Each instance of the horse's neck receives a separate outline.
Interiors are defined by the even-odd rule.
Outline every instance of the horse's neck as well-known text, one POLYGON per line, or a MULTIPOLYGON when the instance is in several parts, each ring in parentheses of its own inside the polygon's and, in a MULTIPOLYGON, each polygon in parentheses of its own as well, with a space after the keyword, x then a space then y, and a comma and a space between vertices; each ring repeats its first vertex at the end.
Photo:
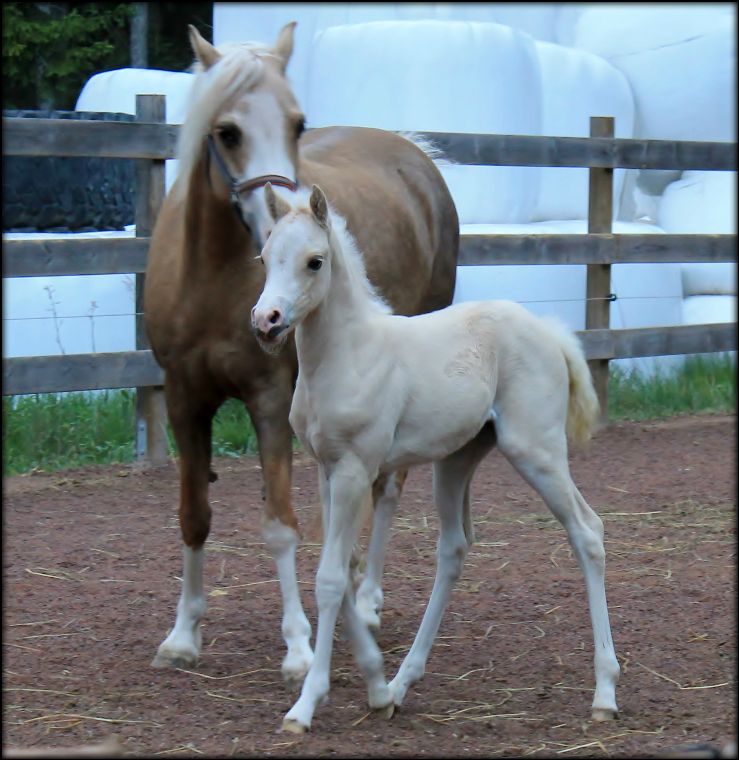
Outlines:
MULTIPOLYGON (((185 264, 189 269, 199 272, 221 266, 236 257, 243 257, 250 260, 256 255, 250 236, 243 226, 232 206, 226 201, 217 197, 209 181, 206 163, 206 152, 205 150, 194 167, 184 194, 184 248, 185 264)), ((221 181, 218 177, 211 181, 221 181)))

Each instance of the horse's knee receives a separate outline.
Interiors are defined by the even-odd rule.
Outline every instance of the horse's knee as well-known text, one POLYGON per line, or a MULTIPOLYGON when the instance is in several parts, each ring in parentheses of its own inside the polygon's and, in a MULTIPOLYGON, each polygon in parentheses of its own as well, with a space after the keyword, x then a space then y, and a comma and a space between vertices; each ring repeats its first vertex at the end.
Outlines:
POLYGON ((208 505, 194 513, 192 510, 181 510, 180 515, 180 525, 183 542, 190 548, 194 550, 201 548, 207 539, 210 530, 211 520, 211 509, 208 505))

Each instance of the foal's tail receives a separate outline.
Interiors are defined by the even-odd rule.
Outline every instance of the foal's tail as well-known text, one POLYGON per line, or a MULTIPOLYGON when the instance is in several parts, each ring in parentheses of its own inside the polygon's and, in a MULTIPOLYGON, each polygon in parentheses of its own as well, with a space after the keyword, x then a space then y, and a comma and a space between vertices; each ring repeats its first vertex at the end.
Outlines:
POLYGON ((569 393, 566 429, 568 438, 578 444, 584 444, 589 440, 596 427, 600 409, 598 398, 595 392, 591 375, 580 341, 567 327, 557 320, 547 319, 547 322, 559 344, 566 362, 569 378, 569 393))

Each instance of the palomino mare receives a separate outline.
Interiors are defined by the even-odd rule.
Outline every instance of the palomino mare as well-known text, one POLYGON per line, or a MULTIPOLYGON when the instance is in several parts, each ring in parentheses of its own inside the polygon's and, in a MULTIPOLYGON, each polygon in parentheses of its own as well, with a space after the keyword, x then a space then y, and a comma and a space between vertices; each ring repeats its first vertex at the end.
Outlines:
POLYGON ((536 317, 512 301, 488 301, 460 304, 430 314, 408 317, 393 315, 367 279, 359 251, 342 218, 330 210, 323 192, 315 185, 308 201, 302 189, 291 206, 267 187, 267 200, 276 223, 261 255, 268 275, 251 317, 259 342, 274 350, 294 331, 300 369, 289 420, 306 450, 318 460, 325 525, 324 543, 316 576, 316 595, 319 617, 314 659, 299 698, 283 719, 283 728, 299 733, 309 729, 317 704, 328 695, 332 638, 337 616, 341 610, 359 669, 367 682, 369 707, 389 714, 402 703, 408 688, 421 677, 447 601, 473 539, 468 490, 476 467, 495 443, 530 485, 535 488, 564 527, 585 577, 594 637, 595 693, 591 709, 594 720, 616 717, 615 689, 620 670, 611 637, 604 582, 605 562, 602 522, 575 487, 568 468, 567 433, 576 441, 588 439, 599 408, 586 360, 575 337, 558 323, 536 317), (414 643, 389 685, 384 679, 382 653, 356 611, 348 576, 351 549, 356 538, 361 504, 377 475, 430 460, 434 462, 434 498, 440 522, 436 577, 430 599, 414 643))
MULTIPOLYGON (((166 406, 180 455, 180 523, 183 541, 183 581, 174 625, 152 661, 155 666, 193 665, 201 651, 200 622, 204 614, 203 549, 212 522, 207 485, 215 476, 211 471, 211 423, 216 410, 228 396, 244 401, 256 429, 264 483, 264 541, 277 566, 283 604, 282 632, 288 649, 281 669, 287 682, 301 682, 312 660, 311 629, 300 602, 295 567, 298 527, 291 503, 292 433, 288 418, 297 370, 295 351, 291 345, 281 356, 268 356, 257 346, 248 315, 264 284, 264 268, 257 256, 272 224, 262 196, 268 179, 288 196, 302 183, 320 182, 347 220, 366 254, 369 275, 399 314, 413 314, 441 308, 451 302, 455 281, 459 225, 454 204, 438 169, 426 153, 409 140, 389 132, 359 128, 322 128, 303 134, 304 117, 284 76, 292 49, 294 24, 285 26, 273 48, 237 44, 214 48, 191 27, 190 36, 199 69, 193 86, 190 110, 179 135, 179 177, 165 201, 152 236, 145 288, 146 323, 154 354, 165 371, 166 406)), ((376 621, 382 597, 380 584, 386 529, 373 532, 366 575, 357 595, 365 600, 368 624, 376 621)), ((376 510, 384 516, 375 523, 388 524, 402 477, 386 476, 375 484, 376 510)))

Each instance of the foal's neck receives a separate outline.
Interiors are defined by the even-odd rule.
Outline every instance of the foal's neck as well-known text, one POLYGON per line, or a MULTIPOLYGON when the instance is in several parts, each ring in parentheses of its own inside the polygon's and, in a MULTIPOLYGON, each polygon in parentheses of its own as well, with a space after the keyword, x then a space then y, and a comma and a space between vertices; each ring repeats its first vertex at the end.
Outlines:
POLYGON ((331 252, 331 279, 328 293, 318 306, 301 322, 296 331, 296 343, 302 367, 315 369, 328 357, 352 352, 362 344, 358 338, 367 327, 368 322, 387 311, 367 280, 360 254, 353 248, 353 244, 343 231, 332 229, 329 240, 331 252))

